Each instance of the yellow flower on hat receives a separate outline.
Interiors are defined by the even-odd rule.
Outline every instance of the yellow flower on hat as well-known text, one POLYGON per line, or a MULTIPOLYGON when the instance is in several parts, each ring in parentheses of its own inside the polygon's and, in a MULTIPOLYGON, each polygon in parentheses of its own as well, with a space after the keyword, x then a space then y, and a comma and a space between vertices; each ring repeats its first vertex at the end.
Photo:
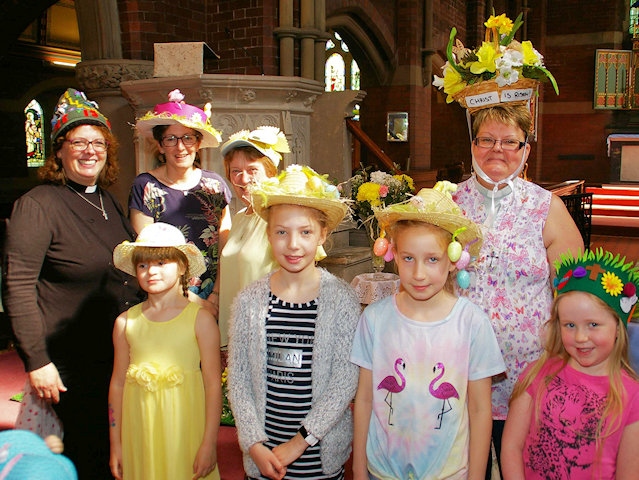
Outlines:
POLYGON ((521 43, 523 58, 523 62, 525 65, 538 66, 542 66, 542 58, 538 51, 534 48, 531 41, 526 40, 521 43))
POLYGON ((618 296, 622 292, 623 288, 623 283, 619 277, 615 274, 611 272, 607 272, 603 274, 601 282, 604 290, 606 292, 612 296, 618 296))
POLYGON ((508 35, 512 31, 513 27, 513 22, 504 14, 498 15, 500 16, 491 15, 488 19, 484 24, 487 28, 492 29, 497 29, 500 35, 508 35))
POLYGON ((484 41, 476 53, 478 61, 470 63, 470 71, 474 74, 480 74, 487 71, 493 73, 496 71, 496 67, 495 60, 501 56, 501 52, 494 47, 493 44, 484 41))
POLYGON ((443 89, 447 96, 446 102, 451 104, 454 100, 453 95, 464 89, 468 85, 463 80, 461 76, 457 70, 451 66, 449 62, 447 62, 442 69, 443 73, 443 77, 439 77, 435 76, 433 83, 437 88, 443 89))

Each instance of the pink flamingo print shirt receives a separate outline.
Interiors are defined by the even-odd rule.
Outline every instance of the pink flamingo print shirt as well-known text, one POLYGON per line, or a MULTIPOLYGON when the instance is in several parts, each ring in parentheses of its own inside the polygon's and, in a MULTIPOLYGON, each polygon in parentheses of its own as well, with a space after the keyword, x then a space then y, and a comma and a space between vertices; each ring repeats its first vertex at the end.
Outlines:
POLYGON ((395 302, 395 296, 390 296, 367 307, 362 314, 354 340, 351 361, 361 367, 372 371, 373 383, 373 410, 370 421, 367 443, 367 453, 370 473, 380 478, 465 478, 467 474, 469 433, 468 429, 467 396, 467 381, 477 380, 499 374, 506 369, 493 331, 487 316, 476 306, 464 298, 459 299, 447 317, 437 322, 427 323, 413 321, 400 313, 395 302))

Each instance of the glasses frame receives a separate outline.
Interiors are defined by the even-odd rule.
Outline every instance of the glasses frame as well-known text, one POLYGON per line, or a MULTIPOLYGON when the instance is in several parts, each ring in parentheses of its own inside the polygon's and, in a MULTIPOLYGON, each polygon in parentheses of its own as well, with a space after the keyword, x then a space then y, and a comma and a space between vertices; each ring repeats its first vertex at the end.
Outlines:
POLYGON ((173 147, 177 146, 179 141, 181 141, 185 147, 191 147, 197 144, 201 139, 201 135, 197 134, 186 134, 182 136, 170 135, 163 137, 160 142, 161 146, 166 147, 173 147), (172 141, 174 138, 175 142, 174 144, 167 144, 166 141, 170 139, 172 141), (189 141, 185 141, 186 136, 187 137, 196 139, 192 143, 189 139, 189 141))
POLYGON ((65 142, 68 142, 72 151, 79 152, 83 152, 87 150, 90 144, 96 153, 104 153, 108 151, 110 144, 106 139, 95 139, 91 141, 81 137, 77 138, 65 139, 65 142), (97 145, 104 144, 104 148, 100 147, 96 148, 96 143, 94 142, 98 142, 97 145), (82 143, 86 143, 85 147, 80 149, 82 143))
POLYGON ((478 148, 489 149, 493 149, 498 142, 503 151, 511 151, 515 152, 521 150, 527 143, 526 141, 522 142, 523 141, 518 141, 518 147, 513 149, 508 148, 504 148, 504 141, 511 141, 511 139, 494 139, 491 137, 477 137, 472 141, 478 148), (479 145, 479 139, 489 140, 493 141, 491 146, 483 146, 479 145))

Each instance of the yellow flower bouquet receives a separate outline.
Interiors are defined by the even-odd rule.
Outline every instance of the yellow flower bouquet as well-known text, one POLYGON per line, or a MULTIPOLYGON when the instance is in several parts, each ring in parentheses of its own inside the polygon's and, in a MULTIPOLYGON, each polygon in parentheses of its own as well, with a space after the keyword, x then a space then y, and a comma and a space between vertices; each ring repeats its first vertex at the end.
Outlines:
MULTIPOLYGON (((469 94, 468 89, 489 81, 495 85, 485 85, 486 90, 491 89, 503 97, 501 89, 518 86, 523 89, 528 89, 542 81, 550 81, 556 93, 559 93, 556 81, 552 74, 545 68, 542 55, 535 49, 530 41, 518 41, 513 38, 523 23, 521 13, 513 23, 504 13, 498 16, 493 15, 484 23, 486 30, 485 39, 480 47, 473 49, 465 48, 461 41, 455 39, 457 31, 452 27, 446 52, 448 60, 443 67, 443 77, 434 76, 433 85, 447 93, 447 104, 457 100, 465 109, 480 105, 468 104, 464 97, 469 94)), ((513 100, 501 98, 501 102, 513 100)))

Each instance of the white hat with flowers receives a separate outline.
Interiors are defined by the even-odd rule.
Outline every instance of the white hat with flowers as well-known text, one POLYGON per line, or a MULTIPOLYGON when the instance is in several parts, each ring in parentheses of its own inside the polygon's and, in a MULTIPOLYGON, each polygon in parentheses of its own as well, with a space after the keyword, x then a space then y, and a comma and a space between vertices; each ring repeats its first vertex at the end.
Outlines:
POLYGON ((335 229, 340 223, 348 211, 348 207, 344 199, 340 198, 340 194, 336 186, 331 183, 326 179, 327 175, 320 175, 308 166, 296 165, 291 165, 276 177, 268 178, 250 187, 253 210, 261 217, 266 219, 268 208, 275 205, 288 204, 314 208, 323 212, 327 218, 327 227, 329 232, 335 229))
POLYGON ((211 112, 211 103, 206 103, 203 109, 183 102, 185 97, 178 88, 168 93, 168 102, 159 104, 155 106, 153 111, 148 112, 137 120, 136 128, 140 134, 149 139, 153 140, 153 127, 161 125, 168 125, 179 124, 196 131, 203 137, 199 148, 217 147, 221 141, 221 136, 219 132, 212 127, 210 122, 211 112))
POLYGON ((282 158, 282 153, 290 153, 289 145, 285 135, 279 128, 272 126, 261 126, 252 131, 246 130, 242 130, 231 135, 228 141, 224 143, 221 150, 222 156, 226 156, 227 153, 234 149, 241 147, 253 147, 265 156, 269 158, 277 168, 282 158))
POLYGON ((452 28, 447 48, 447 61, 443 67, 443 77, 434 76, 433 85, 447 93, 447 102, 456 101, 470 112, 504 103, 526 104, 535 103, 540 81, 549 80, 558 95, 558 86, 552 74, 545 68, 542 55, 535 49, 530 41, 518 41, 513 38, 523 23, 521 13, 513 23, 504 13, 498 16, 492 15, 484 24, 486 28, 485 39, 480 47, 473 49, 465 48, 459 40, 455 40, 456 28, 452 28))

